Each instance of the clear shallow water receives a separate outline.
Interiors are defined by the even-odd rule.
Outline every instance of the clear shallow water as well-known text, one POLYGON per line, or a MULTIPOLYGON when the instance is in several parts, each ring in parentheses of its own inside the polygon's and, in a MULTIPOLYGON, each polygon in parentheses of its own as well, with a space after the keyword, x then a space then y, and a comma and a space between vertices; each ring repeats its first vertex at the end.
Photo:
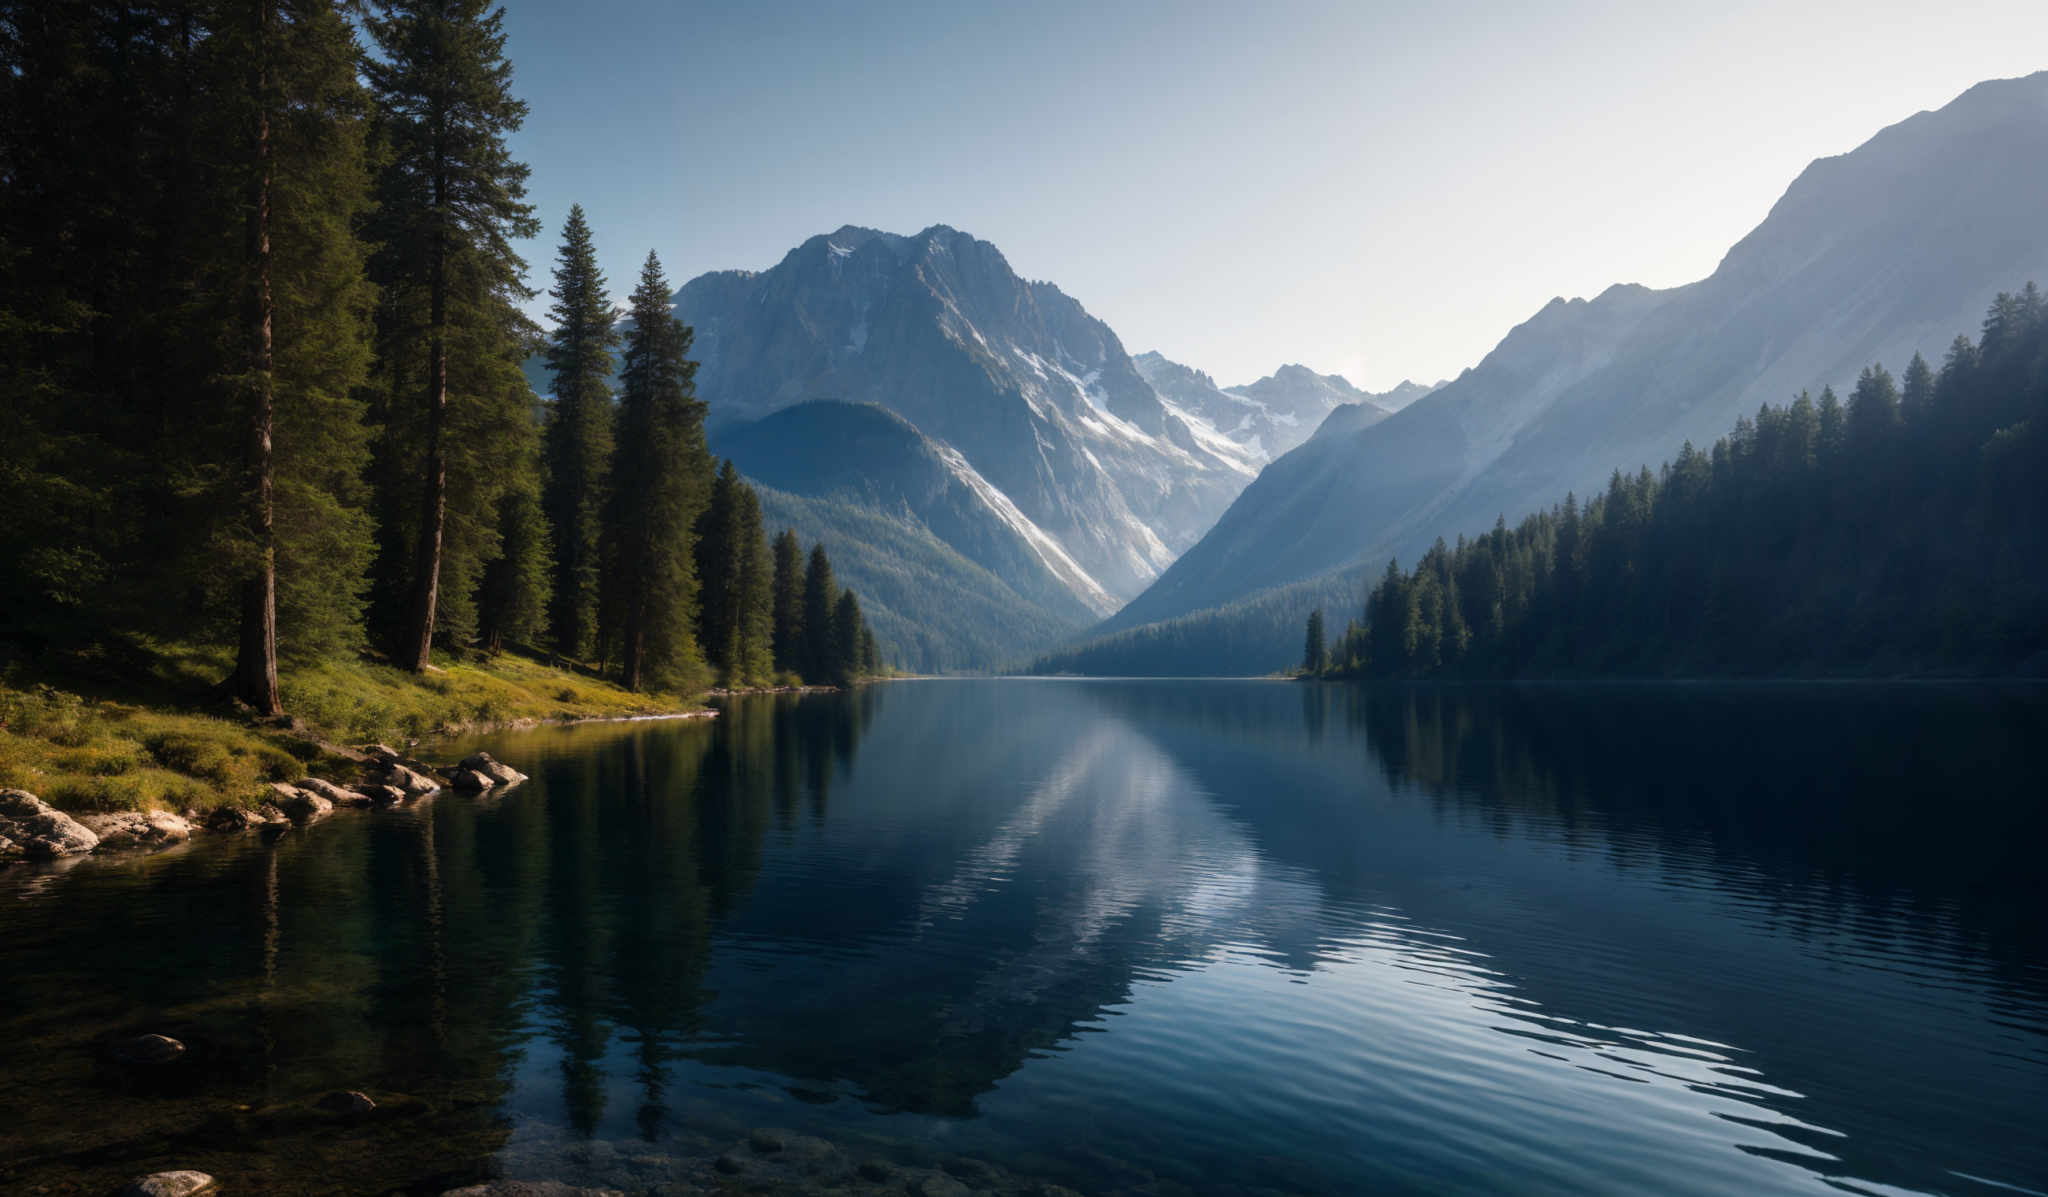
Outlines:
POLYGON ((794 1127, 866 1156, 925 1163, 965 1157, 1088 1192, 1992 1193, 2048 1191, 2048 697, 2040 691, 1937 687, 1360 688, 1248 682, 906 682, 843 696, 744 700, 714 723, 545 728, 435 749, 443 757, 480 743, 535 778, 506 794, 333 819, 274 839, 211 840, 165 856, 0 874, 0 1189, 91 1193, 154 1167, 202 1166, 241 1192, 430 1192, 496 1172, 648 1189, 670 1160, 715 1152, 752 1126, 794 1127), (143 1087, 94 1063, 108 1037, 149 1029, 187 1038, 196 1059, 175 1081, 143 1087), (305 1115, 308 1101, 338 1086, 378 1094, 389 1116, 345 1127, 305 1115))

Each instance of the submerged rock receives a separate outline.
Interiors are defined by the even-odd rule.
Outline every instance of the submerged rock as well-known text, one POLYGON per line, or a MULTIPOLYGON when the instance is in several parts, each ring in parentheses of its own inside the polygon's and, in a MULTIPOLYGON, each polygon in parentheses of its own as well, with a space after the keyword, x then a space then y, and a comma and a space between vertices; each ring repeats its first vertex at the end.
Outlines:
POLYGON ((69 816, 53 808, 31 793, 17 789, 0 789, 0 836, 19 846, 24 854, 31 857, 51 858, 89 852, 99 844, 98 835, 69 816))
POLYGON ((98 851, 158 849, 188 840, 193 830, 192 824, 181 816, 163 811, 111 812, 83 816, 79 821, 99 837, 98 851))
POLYGON ((913 1180, 909 1189, 915 1197, 969 1197, 971 1190, 964 1184, 943 1172, 938 1172, 913 1180))
POLYGON ((352 1117, 367 1115, 376 1109, 375 1101, 360 1091, 336 1091, 321 1098, 316 1104, 317 1108, 329 1113, 352 1117))
POLYGON ((114 1043, 110 1049, 112 1056, 121 1063, 142 1066, 158 1066, 172 1062, 183 1056, 187 1049, 181 1041, 164 1035, 151 1033, 127 1038, 114 1043))
POLYGON ((154 1174, 136 1179, 121 1190, 120 1197, 193 1197, 198 1194, 213 1192, 217 1187, 217 1182, 209 1174, 192 1170, 180 1170, 154 1174))

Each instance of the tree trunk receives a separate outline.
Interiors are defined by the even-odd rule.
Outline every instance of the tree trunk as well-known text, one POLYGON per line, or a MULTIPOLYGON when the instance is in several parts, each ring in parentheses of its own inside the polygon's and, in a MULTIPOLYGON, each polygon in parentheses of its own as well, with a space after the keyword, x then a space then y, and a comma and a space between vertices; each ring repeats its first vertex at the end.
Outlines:
POLYGON ((414 599, 411 614, 396 662, 402 667, 420 673, 430 665, 445 517, 447 482, 443 437, 447 402, 446 323, 447 292, 444 197, 445 171, 437 157, 434 205, 436 221, 431 250, 430 281, 430 355, 427 384, 428 436, 425 488, 414 566, 414 599))
POLYGON ((253 146, 255 165, 249 186, 246 250, 251 274, 247 321, 251 398, 246 456, 248 472, 248 525, 255 542, 257 559, 252 573, 243 581, 238 659, 234 684, 235 695, 265 717, 282 713, 276 657, 276 556, 273 501, 273 434, 275 395, 270 267, 270 233, 271 151, 268 115, 267 45, 271 0, 259 0, 252 5, 254 25, 250 73, 251 98, 254 109, 253 146))

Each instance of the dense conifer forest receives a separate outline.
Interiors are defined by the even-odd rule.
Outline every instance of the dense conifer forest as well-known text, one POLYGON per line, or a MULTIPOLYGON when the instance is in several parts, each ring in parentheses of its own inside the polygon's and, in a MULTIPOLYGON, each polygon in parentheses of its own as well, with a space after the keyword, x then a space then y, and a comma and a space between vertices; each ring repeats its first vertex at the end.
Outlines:
POLYGON ((581 207, 568 213, 550 289, 552 328, 545 332, 521 312, 533 295, 516 244, 541 232, 508 144, 527 112, 514 93, 500 11, 483 0, 377 0, 360 13, 334 0, 161 0, 116 6, 7 3, 0 25, 0 357, 6 362, 0 422, 0 638, 23 660, 121 642, 172 641, 232 648, 231 694, 263 715, 281 710, 277 665, 369 656, 418 672, 435 660, 518 648, 605 673, 631 688, 677 691, 791 680, 837 683, 880 670, 882 655, 853 595, 837 588, 823 550, 770 542, 752 488, 708 452, 688 329, 670 314, 671 287, 652 253, 619 319, 581 207), (550 393, 536 396, 521 363, 544 352, 550 393))
POLYGON ((1409 571, 1390 561, 1357 617, 1326 651, 1320 610, 1307 627, 1303 670, 1336 677, 1467 678, 1750 675, 2037 674, 2048 668, 2048 319, 2048 304, 2032 283, 1992 303, 1978 340, 1957 336, 1938 371, 1917 354, 1897 380, 1879 364, 1864 370, 1845 404, 1831 390, 1762 409, 1703 453, 1689 443, 1658 471, 1614 472, 1605 492, 1582 504, 1575 495, 1511 529, 1501 520, 1489 534, 1436 545, 1409 571))

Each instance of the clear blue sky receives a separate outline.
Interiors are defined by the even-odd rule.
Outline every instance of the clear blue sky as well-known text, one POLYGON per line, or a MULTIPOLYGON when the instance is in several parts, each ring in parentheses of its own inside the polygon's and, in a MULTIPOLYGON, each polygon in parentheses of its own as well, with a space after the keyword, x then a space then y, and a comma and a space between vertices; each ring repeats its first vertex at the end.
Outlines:
POLYGON ((708 269, 768 267, 804 238, 851 222, 905 233, 944 222, 996 243, 1022 276, 1051 280, 1111 324, 1133 353, 1153 348, 1237 384, 1296 360, 1374 388, 1456 374, 1554 295, 1590 295, 1617 281, 1669 286, 1704 276, 1812 158, 1849 150, 1884 125, 1946 102, 1975 81, 2048 68, 2048 2, 1973 0, 1966 4, 1720 0, 1388 3, 844 3, 511 2, 507 17, 516 88, 534 109, 514 148, 535 168, 531 191, 548 231, 526 247, 534 284, 544 286, 568 204, 584 204, 615 294, 624 295, 651 247, 678 283, 708 269))

